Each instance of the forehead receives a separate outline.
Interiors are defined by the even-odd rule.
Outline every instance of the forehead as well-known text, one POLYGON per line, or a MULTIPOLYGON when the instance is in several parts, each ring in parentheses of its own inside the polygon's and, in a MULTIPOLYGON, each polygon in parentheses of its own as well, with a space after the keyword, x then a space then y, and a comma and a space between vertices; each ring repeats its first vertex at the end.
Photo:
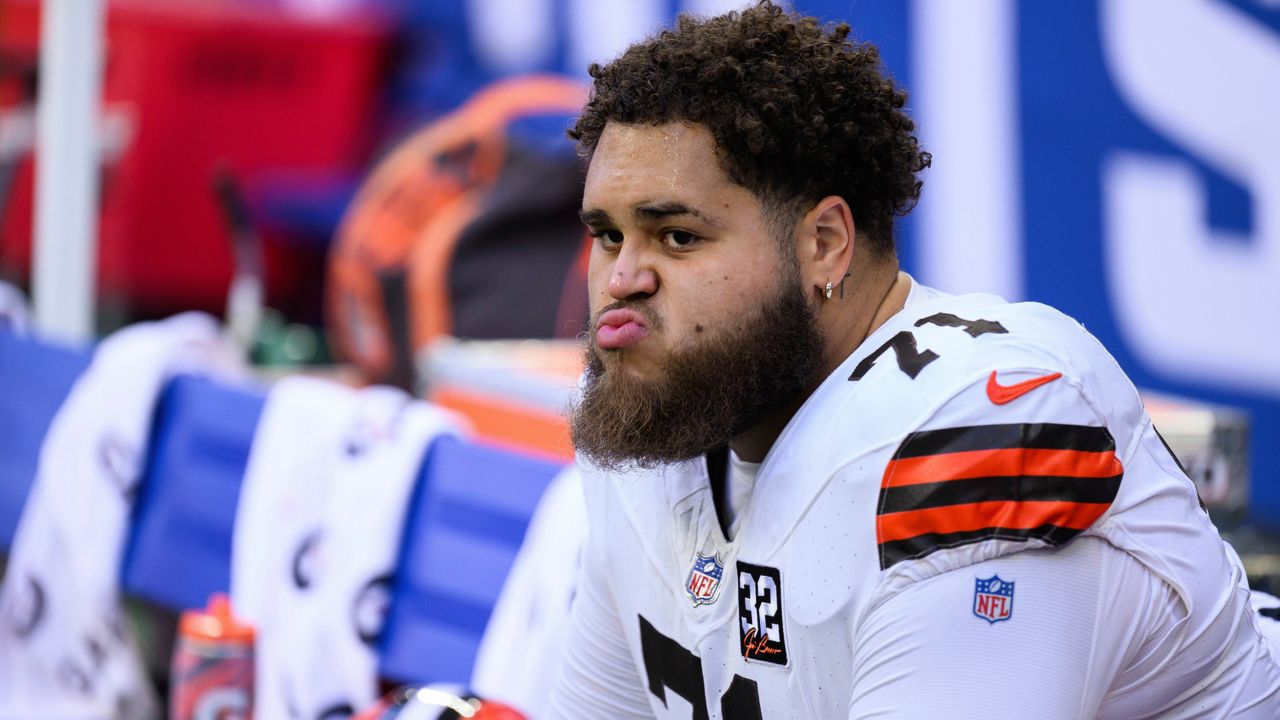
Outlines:
POLYGON ((670 122, 662 125, 626 124, 610 122, 602 132, 589 166, 584 191, 584 207, 589 209, 623 205, 631 205, 676 198, 701 204, 755 197, 750 192, 730 180, 722 168, 716 153, 713 137, 704 126, 670 122))

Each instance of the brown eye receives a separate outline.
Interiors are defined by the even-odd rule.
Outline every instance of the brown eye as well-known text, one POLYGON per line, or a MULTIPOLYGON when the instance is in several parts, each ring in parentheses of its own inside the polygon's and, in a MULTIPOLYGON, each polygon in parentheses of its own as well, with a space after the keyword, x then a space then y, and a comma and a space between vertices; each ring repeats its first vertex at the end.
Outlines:
POLYGON ((616 230, 601 230, 597 231, 592 231, 588 234, 593 238, 605 249, 614 248, 623 243, 623 237, 621 232, 616 230))
POLYGON ((670 247, 676 249, 685 249, 695 244, 701 237, 687 231, 674 229, 665 231, 662 236, 663 241, 670 247))

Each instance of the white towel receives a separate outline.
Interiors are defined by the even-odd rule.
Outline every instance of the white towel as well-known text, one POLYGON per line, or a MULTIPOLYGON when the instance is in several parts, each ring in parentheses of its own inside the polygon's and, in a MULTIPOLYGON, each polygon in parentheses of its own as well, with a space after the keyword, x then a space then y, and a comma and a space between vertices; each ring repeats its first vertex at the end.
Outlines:
POLYGON ((454 415, 386 387, 356 391, 316 379, 292 378, 279 382, 270 393, 255 436, 239 504, 233 541, 232 602, 237 614, 258 628, 255 715, 264 718, 342 718, 378 699, 376 644, 385 615, 407 507, 425 450, 440 433, 454 433, 461 423, 454 415))
POLYGON ((570 606, 576 587, 579 560, 587 525, 580 472, 570 465, 553 480, 536 507, 523 543, 502 590, 478 650, 471 686, 480 696, 512 705, 534 719, 548 717, 550 693, 562 657, 570 606))
POLYGON ((18 720, 95 720, 155 717, 158 706, 121 615, 118 580, 129 516, 142 472, 155 402, 167 379, 177 372, 236 372, 238 367, 231 349, 221 341, 215 319, 194 313, 126 328, 102 342, 52 422, 42 446, 36 478, 18 526, 0 599, 0 718, 18 720))

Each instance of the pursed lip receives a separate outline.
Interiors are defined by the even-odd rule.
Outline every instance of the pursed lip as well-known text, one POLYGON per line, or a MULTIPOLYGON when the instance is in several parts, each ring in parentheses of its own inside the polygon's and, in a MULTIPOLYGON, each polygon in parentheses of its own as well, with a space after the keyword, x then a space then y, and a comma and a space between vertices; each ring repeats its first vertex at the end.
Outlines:
POLYGON ((601 313, 596 323, 596 345, 603 349, 622 349, 638 343, 648 332, 648 323, 644 315, 636 311, 627 309, 615 309, 601 313))
POLYGON ((633 310, 623 309, 614 309, 602 313, 597 320, 597 330, 605 326, 620 327, 628 323, 634 323, 642 327, 647 327, 647 321, 642 314, 633 310))

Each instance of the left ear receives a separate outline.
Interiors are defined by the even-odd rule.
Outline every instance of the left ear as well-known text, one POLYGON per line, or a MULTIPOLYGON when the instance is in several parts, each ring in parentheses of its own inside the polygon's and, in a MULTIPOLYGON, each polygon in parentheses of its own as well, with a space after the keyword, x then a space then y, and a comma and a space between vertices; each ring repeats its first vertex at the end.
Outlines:
POLYGON ((802 276, 806 282, 822 291, 828 282, 838 287, 849 271, 856 238, 854 222, 848 205, 842 197, 832 195, 822 198, 803 216, 797 225, 797 235, 802 276))

